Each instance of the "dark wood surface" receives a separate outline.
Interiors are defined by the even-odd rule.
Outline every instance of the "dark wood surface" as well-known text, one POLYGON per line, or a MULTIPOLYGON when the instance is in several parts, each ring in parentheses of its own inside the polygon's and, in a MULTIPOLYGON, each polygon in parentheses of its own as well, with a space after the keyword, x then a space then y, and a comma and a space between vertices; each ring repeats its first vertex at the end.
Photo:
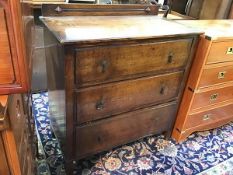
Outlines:
POLYGON ((42 15, 45 16, 116 16, 137 15, 158 15, 159 11, 159 5, 145 4, 110 4, 93 5, 75 4, 45 4, 47 5, 42 5, 42 15))
POLYGON ((78 124, 98 119, 107 117, 121 113, 126 112, 154 104, 159 104, 166 101, 173 100, 178 97, 179 92, 179 88, 181 84, 183 76, 183 71, 174 73, 144 78, 117 83, 104 85, 83 89, 78 91, 76 95, 77 97, 77 122, 78 124))
POLYGON ((229 19, 233 19, 233 3, 231 6, 231 9, 228 17, 229 19))
POLYGON ((33 121, 31 121, 30 114, 28 110, 30 110, 29 107, 28 108, 29 103, 22 98, 26 97, 21 94, 14 94, 9 97, 8 110, 8 117, 10 122, 10 126, 9 129, 4 131, 4 142, 7 148, 6 153, 8 156, 8 160, 11 168, 11 172, 12 174, 23 175, 30 175, 35 173, 35 148, 33 140, 34 138, 34 131, 30 130, 31 126, 29 125, 33 124, 33 121), (29 173, 31 174, 26 174, 29 173))
POLYGON ((172 10, 177 12, 181 14, 185 14, 185 10, 188 0, 172 0, 172 10))
MULTIPOLYGON (((68 16, 61 16, 59 17, 43 17, 41 18, 46 27, 46 33, 51 37, 45 36, 45 42, 51 46, 46 49, 46 64, 50 71, 48 71, 48 82, 50 101, 52 108, 51 120, 56 131, 61 131, 65 128, 65 137, 62 142, 62 149, 65 150, 65 158, 67 174, 72 174, 75 164, 75 160, 133 141, 151 134, 157 134, 162 132, 166 132, 168 137, 174 122, 176 113, 183 91, 196 46, 197 37, 201 32, 184 26, 171 21, 161 19, 161 17, 143 16, 78 16, 74 17, 68 16), (63 86, 59 82, 65 80, 63 86), (52 100, 60 100, 59 104, 52 100), (60 95, 64 93, 65 99, 60 95), (135 126, 140 123, 141 127, 135 126), (169 104, 172 100, 173 104, 169 104)), ((61 133, 56 133, 56 135, 61 135, 61 133)))
POLYGON ((95 153, 102 151, 107 150, 124 143, 131 142, 142 137, 165 131, 172 126, 172 122, 174 119, 177 107, 176 101, 171 103, 162 105, 131 112, 120 115, 119 116, 102 121, 94 123, 94 124, 81 127, 76 127, 76 157, 82 158, 95 153))
POLYGON ((55 35, 59 42, 68 44, 71 43, 85 43, 109 41, 117 40, 144 39, 159 38, 177 36, 185 36, 195 34, 201 34, 202 31, 190 28, 172 21, 166 20, 161 20, 161 17, 147 16, 78 16, 74 17, 70 16, 63 16, 61 17, 42 17, 41 19, 51 32, 55 35))
POLYGON ((226 19, 228 16, 232 2, 232 0, 224 0, 226 1, 218 0, 191 0, 189 4, 187 9, 186 12, 187 15, 193 17, 197 19, 226 19))
POLYGON ((171 71, 183 69, 186 65, 191 48, 193 40, 189 38, 187 39, 166 41, 147 43, 129 45, 96 47, 84 49, 77 49, 76 54, 76 65, 75 69, 76 73, 76 78, 77 86, 79 87, 108 82, 139 77, 144 76, 150 74, 158 74, 158 73, 171 71), (131 69, 127 69, 130 65, 131 69))

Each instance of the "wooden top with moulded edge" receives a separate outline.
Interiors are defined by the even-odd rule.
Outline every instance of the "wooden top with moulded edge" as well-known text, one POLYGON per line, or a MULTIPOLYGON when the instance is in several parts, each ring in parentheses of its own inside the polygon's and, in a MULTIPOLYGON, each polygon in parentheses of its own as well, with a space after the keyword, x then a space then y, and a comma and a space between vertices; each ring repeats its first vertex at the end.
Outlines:
POLYGON ((42 21, 61 43, 86 43, 100 41, 116 40, 143 39, 148 39, 168 37, 176 36, 195 35, 203 33, 202 31, 191 28, 185 26, 169 20, 161 19, 161 17, 149 16, 74 16, 66 16, 64 17, 41 17, 42 21))
POLYGON ((176 22, 180 24, 184 25, 188 27, 197 29, 201 30, 205 32, 205 38, 209 40, 224 40, 233 39, 233 20, 177 20, 176 22))

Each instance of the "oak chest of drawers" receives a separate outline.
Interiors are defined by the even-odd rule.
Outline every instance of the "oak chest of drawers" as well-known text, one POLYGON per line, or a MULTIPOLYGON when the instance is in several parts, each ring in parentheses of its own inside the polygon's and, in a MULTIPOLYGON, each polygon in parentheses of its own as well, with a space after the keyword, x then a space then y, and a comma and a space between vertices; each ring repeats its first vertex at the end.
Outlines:
POLYGON ((180 21, 178 22, 205 31, 205 34, 201 37, 195 58, 191 70, 185 90, 184 94, 178 114, 172 137, 178 141, 182 141, 190 134, 195 131, 205 130, 220 126, 228 122, 233 120, 233 29, 233 20, 218 20, 214 21, 208 20, 202 20, 200 21, 180 21))
POLYGON ((45 37, 47 47, 46 56, 48 76, 51 121, 57 137, 61 140, 63 151, 65 148, 65 156, 68 173, 72 173, 73 161, 110 149, 119 145, 127 143, 149 135, 165 132, 169 135, 176 116, 177 109, 195 49, 195 44, 200 32, 166 20, 153 16, 77 16, 75 17, 45 17, 41 18, 46 27, 50 30, 45 37), (168 29, 173 27, 173 31, 168 29))

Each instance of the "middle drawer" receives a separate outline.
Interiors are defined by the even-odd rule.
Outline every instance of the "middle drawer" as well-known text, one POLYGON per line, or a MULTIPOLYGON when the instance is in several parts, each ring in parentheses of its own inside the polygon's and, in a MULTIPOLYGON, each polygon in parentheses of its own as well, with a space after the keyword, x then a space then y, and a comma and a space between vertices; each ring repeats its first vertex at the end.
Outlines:
POLYGON ((191 111, 211 105, 215 104, 229 100, 233 99, 233 86, 226 86, 228 87, 223 87, 221 88, 208 91, 199 93, 195 93, 194 99, 191 107, 191 111))
POLYGON ((103 82, 109 82, 126 79, 139 77, 147 75, 151 75, 151 73, 160 73, 166 71, 172 72, 175 68, 175 70, 181 69, 185 67, 187 62, 192 44, 192 37, 187 39, 174 40, 169 41, 139 44, 124 45, 118 46, 104 46, 96 48, 77 49, 76 54, 76 61, 75 68, 76 82, 78 87, 82 87, 88 85, 99 84, 103 82))
POLYGON ((202 88, 218 84, 225 83, 231 81, 233 81, 233 62, 232 64, 224 66, 222 66, 219 63, 220 66, 212 68, 206 69, 204 69, 202 74, 201 77, 198 87, 201 88, 202 88))
POLYGON ((169 100, 173 100, 178 96, 181 82, 183 77, 183 71, 178 71, 180 72, 171 73, 157 76, 142 78, 134 80, 126 81, 104 85, 81 89, 76 91, 77 105, 77 124, 79 124, 107 117, 121 113, 130 111, 135 109, 165 102, 169 100))

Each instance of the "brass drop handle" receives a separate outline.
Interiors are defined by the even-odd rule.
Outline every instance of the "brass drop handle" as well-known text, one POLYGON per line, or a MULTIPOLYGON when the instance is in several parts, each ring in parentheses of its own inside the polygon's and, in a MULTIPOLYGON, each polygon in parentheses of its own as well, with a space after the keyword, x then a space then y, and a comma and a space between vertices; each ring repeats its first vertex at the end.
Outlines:
POLYGON ((205 121, 209 120, 211 118, 211 114, 207 114, 203 116, 202 120, 205 121))
POLYGON ((226 74, 226 71, 222 71, 218 73, 218 79, 224 79, 226 74))
POLYGON ((233 53, 233 47, 228 47, 226 55, 227 54, 228 55, 232 55, 233 53))
POLYGON ((99 100, 96 104, 96 110, 100 110, 104 109, 104 104, 105 106, 103 99, 99 100))
POLYGON ((212 94, 210 97, 210 101, 214 101, 217 100, 218 94, 217 92, 216 94, 212 94))
POLYGON ((175 55, 171 52, 170 52, 167 59, 167 63, 171 64, 172 62, 173 64, 173 57, 175 55))
POLYGON ((101 72, 104 73, 105 73, 108 67, 108 63, 107 60, 103 60, 100 62, 101 72))

